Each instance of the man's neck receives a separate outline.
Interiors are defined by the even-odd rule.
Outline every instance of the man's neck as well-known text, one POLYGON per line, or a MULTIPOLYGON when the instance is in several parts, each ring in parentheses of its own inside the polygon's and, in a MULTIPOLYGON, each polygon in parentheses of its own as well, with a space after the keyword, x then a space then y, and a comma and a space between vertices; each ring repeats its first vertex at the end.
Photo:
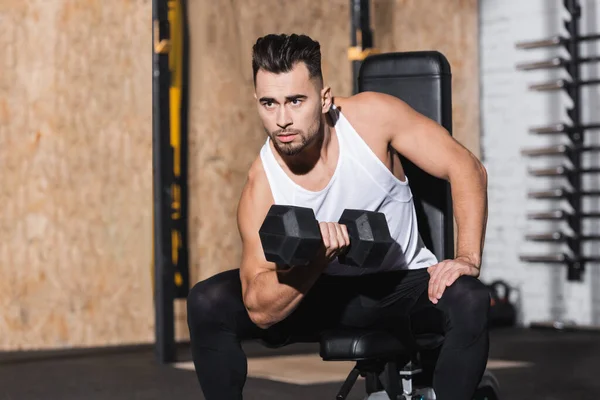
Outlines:
POLYGON ((325 122, 321 127, 321 132, 315 136, 312 143, 311 143, 297 155, 287 155, 280 153, 278 153, 291 172, 295 175, 306 175, 311 171, 320 163, 327 162, 331 140, 331 127, 325 122))

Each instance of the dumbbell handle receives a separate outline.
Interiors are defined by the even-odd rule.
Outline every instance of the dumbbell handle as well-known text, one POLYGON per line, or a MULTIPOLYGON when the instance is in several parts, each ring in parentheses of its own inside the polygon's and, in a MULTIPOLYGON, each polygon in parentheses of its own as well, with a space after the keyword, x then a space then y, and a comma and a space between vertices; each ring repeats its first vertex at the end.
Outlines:
MULTIPOLYGON (((341 226, 345 226, 348 233, 348 236, 350 243, 342 254, 346 254, 349 250, 352 245, 353 241, 357 241, 359 237, 356 229, 353 229, 352 224, 347 223, 343 223, 344 219, 340 218, 337 223, 341 226)), ((315 217, 315 222, 319 227, 319 233, 322 241, 324 242, 323 233, 321 230, 320 224, 325 221, 318 221, 315 217)), ((372 211, 360 210, 353 210, 364 214, 369 213, 372 211)), ((334 222, 332 221, 326 221, 329 223, 334 222)), ((349 210, 345 210, 345 212, 349 210)), ((344 214, 341 215, 344 216, 344 214)))
MULTIPOLYGON (((390 237, 387 222, 383 213, 373 211, 356 209, 345 209, 337 223, 346 227, 348 231, 348 235, 350 240, 350 246, 352 245, 353 237, 355 241, 361 237, 359 230, 361 226, 356 226, 355 222, 363 223, 360 225, 362 226, 368 225, 366 220, 362 221, 358 221, 362 218, 364 219, 373 218, 376 220, 376 226, 385 229, 390 237)), ((371 233, 369 236, 362 239, 374 239, 373 236, 379 233, 372 230, 366 234, 371 233)))

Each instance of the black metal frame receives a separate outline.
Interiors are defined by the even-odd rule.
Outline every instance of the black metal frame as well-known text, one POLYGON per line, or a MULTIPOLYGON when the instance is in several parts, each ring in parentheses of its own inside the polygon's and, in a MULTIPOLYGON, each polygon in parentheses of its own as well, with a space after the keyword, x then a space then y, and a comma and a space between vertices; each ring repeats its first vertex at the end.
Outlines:
POLYGON ((187 85, 189 69, 188 64, 186 13, 186 5, 184 0, 180 0, 183 16, 182 26, 183 30, 182 67, 181 101, 180 120, 180 131, 172 133, 178 136, 180 157, 174 157, 175 149, 172 142, 171 121, 172 104, 170 95, 172 76, 169 65, 172 42, 170 36, 169 10, 170 2, 166 0, 153 0, 152 5, 153 31, 153 167, 153 259, 155 326, 155 355, 160 364, 176 361, 175 324, 174 305, 175 299, 186 298, 189 288, 187 230, 188 226, 187 207, 187 124, 188 94, 187 85), (179 159, 179 165, 174 165, 174 159, 179 159))
MULTIPOLYGON (((171 216, 174 234, 177 235, 177 258, 172 260, 173 270, 176 276, 175 289, 175 299, 186 299, 190 289, 189 266, 188 225, 188 123, 189 97, 189 28, 187 22, 187 0, 178 0, 182 12, 181 31, 181 68, 179 72, 181 76, 181 88, 180 109, 176 110, 170 105, 171 113, 175 112, 179 115, 180 129, 177 133, 179 145, 177 150, 179 154, 179 165, 175 165, 176 160, 172 159, 174 171, 172 188, 173 196, 171 216)), ((170 5, 175 2, 169 1, 170 5)), ((171 150, 175 151, 173 145, 171 150)))
POLYGON ((153 0, 153 62, 153 179, 154 251, 154 281, 155 335, 156 339, 155 346, 156 356, 160 362, 168 362, 173 360, 175 352, 174 329, 174 280, 169 268, 171 257, 171 222, 170 218, 171 204, 171 183, 173 179, 173 170, 169 167, 173 164, 170 148, 170 128, 169 95, 170 78, 168 61, 169 39, 168 7, 166 1, 153 0))
POLYGON ((564 156, 570 161, 572 167, 561 166, 541 169, 532 169, 528 172, 533 176, 546 177, 565 177, 571 188, 552 189, 547 191, 530 193, 528 197, 538 199, 566 199, 574 211, 568 213, 561 210, 556 210, 546 213, 536 213, 528 215, 529 219, 564 220, 573 232, 572 236, 560 232, 546 234, 526 235, 526 239, 534 241, 548 241, 568 244, 571 255, 560 253, 545 255, 523 255, 519 258, 524 262, 562 264, 567 265, 567 280, 572 281, 582 281, 586 263, 600 261, 600 258, 588 257, 583 256, 583 242, 589 240, 600 240, 600 236, 582 234, 582 218, 600 218, 600 213, 585 213, 582 209, 582 197, 587 196, 600 196, 600 192, 585 190, 582 186, 582 174, 600 173, 600 168, 582 168, 581 153, 600 151, 600 146, 584 146, 584 131, 600 129, 600 123, 582 124, 581 117, 581 86, 600 84, 600 79, 580 80, 580 64, 600 61, 600 56, 588 57, 580 57, 579 48, 580 43, 593 40, 600 40, 600 34, 579 35, 579 21, 581 17, 581 7, 578 0, 563 0, 564 5, 571 18, 563 23, 569 36, 556 36, 543 40, 518 43, 517 49, 531 49, 554 46, 564 46, 569 55, 569 59, 558 57, 543 62, 523 63, 516 66, 520 70, 532 70, 550 68, 564 68, 571 78, 529 86, 531 90, 543 91, 564 90, 572 101, 572 107, 566 110, 572 123, 568 124, 563 123, 530 129, 530 133, 543 134, 565 134, 570 140, 570 145, 560 145, 542 148, 524 150, 522 154, 529 157, 552 156, 564 156))
POLYGON ((349 52, 349 58, 352 63, 352 72, 353 94, 358 93, 358 76, 362 61, 367 56, 375 51, 373 45, 373 33, 370 27, 370 0, 350 0, 350 23, 351 21, 350 37, 351 49, 361 49, 355 52, 351 56, 349 52))

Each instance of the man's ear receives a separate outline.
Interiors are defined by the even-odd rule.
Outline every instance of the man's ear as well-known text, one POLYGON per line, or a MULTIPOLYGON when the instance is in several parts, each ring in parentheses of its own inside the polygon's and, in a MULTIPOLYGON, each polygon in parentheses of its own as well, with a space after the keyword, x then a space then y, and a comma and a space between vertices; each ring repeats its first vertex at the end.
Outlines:
POLYGON ((321 91, 321 93, 322 113, 324 114, 328 113, 331 107, 333 99, 332 96, 331 89, 329 86, 325 86, 321 91))

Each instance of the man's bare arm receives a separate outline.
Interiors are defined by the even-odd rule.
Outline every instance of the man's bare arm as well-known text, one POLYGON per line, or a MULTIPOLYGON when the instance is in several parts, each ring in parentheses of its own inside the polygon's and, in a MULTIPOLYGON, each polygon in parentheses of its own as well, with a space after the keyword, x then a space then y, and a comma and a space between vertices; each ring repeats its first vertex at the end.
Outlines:
POLYGON ((427 173, 450 182, 453 200, 454 214, 458 228, 457 241, 457 258, 462 257, 466 258, 479 269, 480 266, 487 220, 487 173, 482 163, 467 149, 457 141, 440 125, 419 113, 402 101, 392 96, 376 93, 365 93, 364 104, 369 104, 368 110, 371 120, 379 121, 382 130, 393 148, 427 173))
POLYGON ((264 329, 284 319, 293 312, 325 268, 327 264, 324 258, 320 257, 310 265, 281 270, 277 270, 276 264, 266 261, 259 236, 259 230, 270 207, 274 202, 261 164, 258 160, 251 169, 247 183, 242 193, 238 209, 238 226, 243 244, 240 272, 243 300, 251 320, 258 326, 264 329))

